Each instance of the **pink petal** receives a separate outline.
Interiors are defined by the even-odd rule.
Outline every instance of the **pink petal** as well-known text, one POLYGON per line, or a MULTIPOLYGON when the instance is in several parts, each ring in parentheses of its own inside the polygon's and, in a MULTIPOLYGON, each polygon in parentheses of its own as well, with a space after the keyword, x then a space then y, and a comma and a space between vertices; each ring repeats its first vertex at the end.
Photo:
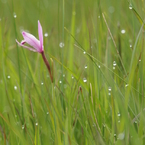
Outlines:
POLYGON ((31 34, 24 31, 23 30, 22 34, 26 43, 27 43, 31 46, 35 48, 37 51, 37 52, 41 52, 40 41, 37 39, 31 34))
POLYGON ((43 34, 42 27, 38 19, 38 31, 40 43, 41 53, 43 50, 43 34))
POLYGON ((36 52, 38 51, 33 48, 31 48, 27 46, 23 45, 23 43, 21 43, 25 41, 24 40, 20 43, 17 41, 17 38, 16 41, 18 44, 18 45, 23 47, 31 51, 36 52))

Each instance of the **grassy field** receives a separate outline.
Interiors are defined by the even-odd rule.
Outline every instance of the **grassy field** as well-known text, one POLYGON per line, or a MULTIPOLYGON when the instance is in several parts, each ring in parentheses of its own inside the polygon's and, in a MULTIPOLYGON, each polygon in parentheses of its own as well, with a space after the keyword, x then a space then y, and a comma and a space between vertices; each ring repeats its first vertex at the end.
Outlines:
POLYGON ((87 0, 13 0, 1 0, 0 3, 0 145, 82 145, 145 145, 145 100, 144 96, 145 82, 145 50, 145 36, 144 32, 145 4, 144 0, 87 0), (44 63, 40 53, 35 53, 17 45, 15 38, 20 42, 23 38, 21 32, 24 30, 32 34, 38 38, 38 19, 42 25, 44 38, 44 52, 50 64, 51 70, 53 74, 53 83, 52 83, 47 69, 44 63))

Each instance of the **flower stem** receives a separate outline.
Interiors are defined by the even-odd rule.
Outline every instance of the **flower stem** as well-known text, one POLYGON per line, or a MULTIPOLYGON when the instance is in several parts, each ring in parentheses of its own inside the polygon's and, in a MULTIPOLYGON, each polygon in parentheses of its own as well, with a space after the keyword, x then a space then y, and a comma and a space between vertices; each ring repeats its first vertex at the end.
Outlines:
POLYGON ((45 56, 44 51, 40 54, 42 54, 42 57, 48 70, 51 80, 52 84, 53 82, 53 75, 52 75, 49 63, 46 57, 45 56))

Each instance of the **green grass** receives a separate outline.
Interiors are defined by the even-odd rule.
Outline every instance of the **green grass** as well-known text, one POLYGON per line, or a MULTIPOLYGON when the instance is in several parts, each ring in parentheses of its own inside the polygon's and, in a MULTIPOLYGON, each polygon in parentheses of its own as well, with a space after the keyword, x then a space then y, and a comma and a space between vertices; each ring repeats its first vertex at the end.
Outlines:
POLYGON ((120 1, 114 0, 94 0, 90 1, 86 0, 73 1, 65 0, 30 0, 21 1, 15 0, 1 0, 0 3, 0 144, 24 145, 28 144, 39 145, 51 144, 58 145, 132 145, 145 145, 145 102, 144 95, 145 69, 144 64, 145 60, 144 41, 144 27, 145 1, 132 0, 128 1, 124 0, 120 1), (26 30, 38 38, 38 34, 37 21, 40 20, 43 29, 44 37, 44 45, 45 53, 53 71, 54 83, 52 83, 49 74, 40 54, 34 53, 16 45, 15 39, 21 42, 22 38, 21 31, 26 30), (122 30, 126 30, 124 34, 122 30))

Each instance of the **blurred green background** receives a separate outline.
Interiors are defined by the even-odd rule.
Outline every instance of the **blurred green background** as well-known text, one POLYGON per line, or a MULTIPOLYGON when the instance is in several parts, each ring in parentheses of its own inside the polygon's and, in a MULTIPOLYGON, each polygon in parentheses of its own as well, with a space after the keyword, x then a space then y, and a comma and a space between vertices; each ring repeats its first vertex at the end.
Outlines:
POLYGON ((0 3, 0 144, 33 144, 37 145, 52 144, 60 145, 91 144, 104 144, 108 145, 115 144, 119 145, 122 144, 145 144, 145 123, 144 110, 145 105, 144 94, 144 75, 145 71, 144 64, 144 30, 145 0, 132 0, 128 1, 124 0, 62 0, 27 0, 23 1, 17 0, 1 0, 0 3), (45 53, 53 71, 54 83, 51 82, 47 69, 40 54, 24 49, 16 44, 15 39, 20 42, 23 38, 21 32, 24 30, 32 34, 38 38, 38 19, 42 25, 44 37, 44 47, 45 53))

